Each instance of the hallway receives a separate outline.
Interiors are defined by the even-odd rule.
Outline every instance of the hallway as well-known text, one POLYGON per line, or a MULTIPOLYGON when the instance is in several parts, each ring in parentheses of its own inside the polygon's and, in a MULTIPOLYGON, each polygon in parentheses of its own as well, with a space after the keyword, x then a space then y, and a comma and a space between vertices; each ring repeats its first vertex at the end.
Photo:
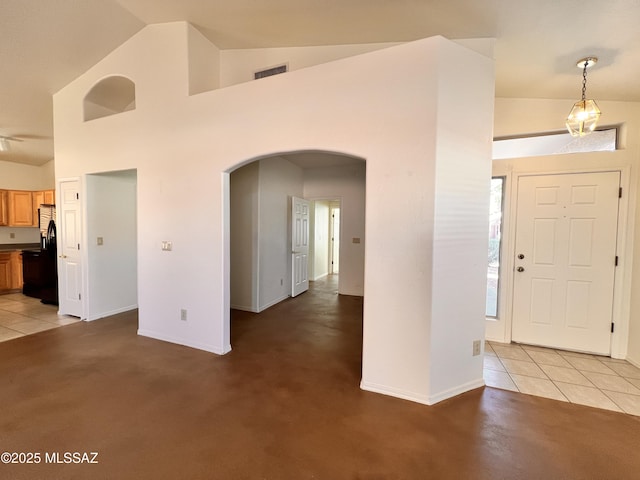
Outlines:
POLYGON ((92 322, 82 322, 0 343, 0 401, 3 407, 0 419, 0 436, 5 452, 99 452, 97 465, 44 464, 0 465, 1 477, 16 479, 152 479, 165 478, 206 479, 329 479, 333 480, 444 479, 636 478, 640 463, 636 447, 640 442, 640 419, 633 416, 491 388, 481 388, 430 407, 360 390, 362 298, 337 295, 330 282, 313 282, 310 291, 257 314, 232 311, 232 353, 222 356, 137 336, 137 317, 135 311, 92 322))

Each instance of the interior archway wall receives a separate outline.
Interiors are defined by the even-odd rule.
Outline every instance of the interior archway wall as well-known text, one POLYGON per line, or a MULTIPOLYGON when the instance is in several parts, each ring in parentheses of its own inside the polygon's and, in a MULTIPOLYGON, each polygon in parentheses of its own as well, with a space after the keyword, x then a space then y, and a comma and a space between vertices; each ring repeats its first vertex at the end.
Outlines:
POLYGON ((482 358, 470 356, 472 342, 484 336, 484 296, 493 104, 493 60, 437 36, 244 84, 190 96, 186 64, 189 26, 170 24, 150 25, 54 96, 56 179, 81 177, 91 172, 138 169, 138 224, 139 334, 218 353, 229 352, 229 330, 225 318, 229 310, 228 271, 228 171, 250 159, 285 151, 328 150, 367 158, 366 228, 363 377, 362 388, 430 404, 482 384, 482 358), (134 80, 138 92, 135 111, 86 123, 82 121, 82 97, 97 80, 116 72, 134 80), (172 252, 161 251, 162 241, 172 241, 172 252), (188 322, 180 321, 180 309, 188 309, 188 322), (474 82, 468 83, 468 71, 474 71, 474 82))
MULTIPOLYGON (((310 199, 319 195, 344 198, 345 207, 345 236, 356 241, 344 247, 345 259, 339 294, 364 296, 365 200, 365 181, 366 165, 364 160, 335 152, 315 151, 301 152, 282 152, 272 156, 260 158, 239 167, 230 172, 230 251, 231 272, 230 291, 231 308, 257 313, 289 297, 291 292, 291 251, 290 198, 294 196, 310 199)), ((310 234, 314 232, 314 219, 310 218, 310 234)), ((310 256, 314 247, 313 240, 310 244, 310 256)))

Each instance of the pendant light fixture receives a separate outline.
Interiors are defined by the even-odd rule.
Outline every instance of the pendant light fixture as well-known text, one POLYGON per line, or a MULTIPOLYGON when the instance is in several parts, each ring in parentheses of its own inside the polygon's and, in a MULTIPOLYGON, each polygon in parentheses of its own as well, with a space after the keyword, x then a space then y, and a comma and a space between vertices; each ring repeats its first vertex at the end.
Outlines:
POLYGON ((594 131, 601 113, 597 105, 593 99, 586 99, 586 95, 587 69, 594 65, 598 61, 597 57, 587 57, 580 60, 576 65, 583 70, 582 95, 581 100, 575 103, 569 115, 566 120, 566 126, 570 134, 575 137, 584 136, 594 131))

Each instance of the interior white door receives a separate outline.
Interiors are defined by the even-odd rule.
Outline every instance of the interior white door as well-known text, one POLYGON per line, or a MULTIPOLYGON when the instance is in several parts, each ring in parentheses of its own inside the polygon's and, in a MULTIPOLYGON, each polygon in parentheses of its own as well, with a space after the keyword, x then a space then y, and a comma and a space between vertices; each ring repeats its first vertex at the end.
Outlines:
POLYGON ((331 241, 330 245, 331 249, 330 260, 330 273, 335 274, 339 274, 339 259, 340 237, 340 207, 332 207, 330 220, 331 222, 330 236, 331 241))
POLYGON ((619 194, 620 172, 600 172, 594 173, 524 176, 518 180, 513 307, 512 338, 515 342, 609 355, 610 351, 619 194))
POLYGON ((82 317, 82 266, 80 253, 82 217, 81 212, 79 181, 63 181, 59 185, 60 204, 57 209, 58 225, 58 252, 59 260, 58 264, 59 286, 59 312, 63 314, 82 317))
POLYGON ((306 200, 296 197, 292 197, 291 208, 292 206, 292 250, 292 281, 291 296, 294 297, 307 290, 309 286, 308 275, 309 233, 309 210, 310 202, 306 200))

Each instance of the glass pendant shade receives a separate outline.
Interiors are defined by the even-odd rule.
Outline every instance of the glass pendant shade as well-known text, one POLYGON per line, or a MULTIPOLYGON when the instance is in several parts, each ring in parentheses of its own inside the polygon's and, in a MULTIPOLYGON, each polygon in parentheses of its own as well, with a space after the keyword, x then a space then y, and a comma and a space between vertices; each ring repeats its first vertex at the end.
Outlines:
POLYGON ((575 103, 569 115, 566 120, 566 126, 570 134, 575 137, 586 135, 594 131, 601 113, 595 101, 591 99, 584 99, 575 103))

